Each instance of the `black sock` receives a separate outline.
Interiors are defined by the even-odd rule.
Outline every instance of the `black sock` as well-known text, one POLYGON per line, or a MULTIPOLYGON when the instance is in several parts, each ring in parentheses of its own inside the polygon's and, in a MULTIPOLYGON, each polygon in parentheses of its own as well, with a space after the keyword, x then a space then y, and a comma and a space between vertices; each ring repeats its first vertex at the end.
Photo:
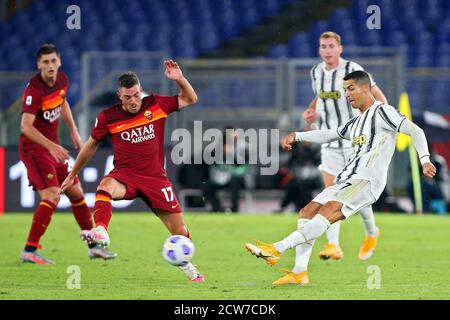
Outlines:
POLYGON ((37 247, 29 245, 26 245, 24 249, 26 252, 33 252, 37 250, 37 247))
POLYGON ((97 246, 98 245, 94 243, 90 243, 89 245, 88 243, 88 247, 91 249, 97 246))

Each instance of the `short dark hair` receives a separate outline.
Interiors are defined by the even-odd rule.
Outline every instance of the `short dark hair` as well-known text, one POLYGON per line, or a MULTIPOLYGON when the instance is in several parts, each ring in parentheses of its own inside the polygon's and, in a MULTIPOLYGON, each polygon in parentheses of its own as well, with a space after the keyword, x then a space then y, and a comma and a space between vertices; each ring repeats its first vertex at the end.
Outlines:
POLYGON ((140 84, 139 78, 138 78, 137 74, 131 71, 129 71, 123 74, 118 78, 118 82, 119 88, 121 87, 130 88, 137 84, 140 84))
POLYGON ((59 58, 60 54, 59 51, 57 48, 54 44, 50 43, 46 43, 42 45, 37 52, 37 60, 39 60, 42 56, 43 55, 47 54, 56 53, 59 58))
POLYGON ((348 74, 343 78, 345 81, 350 80, 355 80, 356 83, 360 85, 363 84, 371 84, 371 80, 369 75, 367 72, 360 70, 356 70, 358 71, 354 71, 348 74))

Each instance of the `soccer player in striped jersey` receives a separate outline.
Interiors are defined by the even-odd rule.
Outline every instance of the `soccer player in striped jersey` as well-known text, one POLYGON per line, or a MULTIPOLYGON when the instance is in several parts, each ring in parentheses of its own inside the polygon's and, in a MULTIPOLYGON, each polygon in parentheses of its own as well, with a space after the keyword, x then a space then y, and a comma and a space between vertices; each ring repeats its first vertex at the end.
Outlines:
MULTIPOLYGON (((303 114, 303 118, 310 124, 316 121, 318 129, 335 129, 360 113, 358 109, 353 109, 345 98, 343 88, 343 77, 353 71, 364 70, 360 65, 352 61, 345 60, 340 57, 343 50, 340 37, 337 33, 329 31, 322 34, 319 39, 319 51, 322 61, 311 69, 312 86, 315 96, 310 105, 303 114)), ((336 141, 323 144, 321 148, 321 163, 320 167, 325 187, 333 185, 336 176, 351 156, 352 150, 350 141, 336 141)), ((379 231, 375 224, 375 220, 371 206, 361 209, 360 213, 365 229, 366 236, 360 248, 358 258, 366 261, 374 252, 378 239, 379 231)), ((336 222, 327 231, 327 243, 324 250, 319 253, 320 258, 325 259, 331 258, 336 260, 343 258, 343 252, 339 245, 340 222, 336 222)), ((306 271, 310 253, 307 247, 297 247, 295 272, 306 271)), ((377 100, 387 104, 386 98, 375 82, 371 79, 371 92, 377 100)), ((302 223, 300 218, 298 225, 300 229, 302 223)))
MULTIPOLYGON (((345 94, 352 108, 358 109, 362 113, 337 128, 317 130, 306 132, 292 132, 282 139, 281 145, 284 149, 289 150, 296 141, 306 141, 316 143, 327 143, 346 140, 352 143, 354 151, 351 158, 337 176, 335 182, 332 186, 327 187, 300 211, 302 226, 282 240, 272 244, 268 244, 260 242, 256 244, 246 243, 246 249, 256 256, 264 259, 269 265, 273 265, 279 261, 281 255, 287 250, 303 244, 307 244, 312 247, 316 239, 325 232, 333 223, 346 219, 363 208, 372 205, 380 196, 386 185, 388 168, 394 152, 398 131, 410 136, 419 156, 424 175, 431 178, 436 175, 436 169, 431 162, 426 138, 422 129, 407 119, 393 107, 375 99, 371 91, 371 82, 369 74, 364 71, 355 71, 344 76, 344 88, 345 94)), ((309 284, 308 273, 304 271, 299 273, 289 272, 282 278, 277 280, 273 284, 309 284)))
MULTIPOLYGON (((44 234, 50 222, 55 209, 60 199, 60 185, 69 173, 67 163, 69 156, 69 152, 58 143, 58 125, 60 115, 64 119, 70 130, 73 143, 76 149, 81 148, 83 144, 72 116, 70 108, 66 98, 69 82, 67 75, 59 69, 61 65, 60 53, 53 44, 44 44, 37 52, 37 65, 39 72, 29 82, 24 92, 21 125, 21 133, 19 141, 19 151, 20 157, 26 168, 30 184, 38 193, 41 200, 34 214, 26 245, 20 256, 22 261, 42 265, 54 263, 37 252, 40 247, 40 239, 44 234)), ((74 185, 65 191, 71 203, 74 216, 81 229, 92 227, 92 220, 90 211, 85 202, 83 192, 77 176, 74 185)), ((102 247, 93 244, 89 246, 88 254, 89 258, 101 258, 108 259, 115 258, 116 254, 108 252, 102 247)))

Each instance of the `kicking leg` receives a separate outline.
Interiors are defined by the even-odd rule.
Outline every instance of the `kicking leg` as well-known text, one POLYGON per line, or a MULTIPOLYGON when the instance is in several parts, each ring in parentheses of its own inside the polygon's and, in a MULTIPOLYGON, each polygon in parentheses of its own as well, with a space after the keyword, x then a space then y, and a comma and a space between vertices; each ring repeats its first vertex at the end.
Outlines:
MULTIPOLYGON (((182 235, 191 239, 191 234, 187 228, 184 219, 183 213, 172 213, 159 209, 154 209, 156 214, 164 224, 168 230, 172 235, 182 235)), ((204 282, 204 277, 190 261, 189 263, 184 266, 179 267, 185 274, 190 281, 195 282, 204 282)))
POLYGON ((282 240, 273 244, 266 244, 262 243, 254 245, 249 243, 246 244, 246 249, 256 256, 264 259, 270 265, 277 263, 280 257, 285 251, 298 245, 315 239, 324 233, 329 228, 330 224, 346 218, 341 211, 343 204, 336 201, 328 201, 311 220, 305 224, 302 231, 297 230, 282 240))
MULTIPOLYGON (((296 252, 295 261, 295 265, 292 270, 292 272, 287 271, 286 275, 277 280, 273 282, 274 285, 295 284, 308 284, 309 282, 307 271, 309 260, 315 240, 311 240, 311 241, 303 243, 295 247, 296 252)), ((311 202, 299 211, 299 215, 298 226, 297 230, 302 231, 306 223, 310 221, 317 213, 322 206, 322 205, 316 202, 311 202)))

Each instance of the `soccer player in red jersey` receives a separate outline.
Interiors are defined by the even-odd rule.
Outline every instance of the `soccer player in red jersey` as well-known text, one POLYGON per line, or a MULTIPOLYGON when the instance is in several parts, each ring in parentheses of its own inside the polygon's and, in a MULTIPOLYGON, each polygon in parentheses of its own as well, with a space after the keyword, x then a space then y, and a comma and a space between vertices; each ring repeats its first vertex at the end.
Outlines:
MULTIPOLYGON (((190 233, 185 224, 182 211, 173 190, 164 168, 164 129, 167 117, 171 113, 182 109, 193 104, 197 101, 197 96, 193 88, 183 74, 177 63, 172 60, 164 61, 166 77, 176 82, 180 88, 180 94, 173 96, 161 96, 155 94, 142 98, 142 88, 136 73, 128 72, 120 76, 118 80, 119 84, 118 95, 120 103, 102 111, 98 115, 90 137, 79 153, 72 170, 62 185, 62 191, 72 186, 77 173, 93 156, 99 144, 106 136, 110 136, 114 152, 114 169, 102 179, 97 189, 94 213, 95 229, 81 231, 81 238, 87 241, 105 246, 109 245, 110 241, 107 231, 112 214, 111 200, 142 198, 151 209, 161 220, 171 234, 183 235, 190 238, 190 233)), ((205 279, 191 262, 182 268, 190 281, 201 282, 205 279)))
MULTIPOLYGON (((29 235, 24 249, 21 254, 21 261, 43 265, 55 263, 43 256, 37 251, 42 247, 39 243, 51 220, 54 211, 60 199, 60 184, 68 174, 67 162, 69 157, 69 151, 59 145, 58 136, 58 125, 59 119, 61 115, 70 129, 72 141, 76 149, 82 148, 83 143, 79 135, 68 103, 66 99, 69 83, 67 75, 59 70, 61 63, 59 51, 53 44, 44 44, 37 52, 37 67, 40 71, 29 82, 24 92, 21 125, 21 133, 19 141, 19 150, 20 158, 26 167, 30 184, 38 193, 41 200, 35 211, 29 235)), ((64 191, 72 203, 72 210, 76 220, 82 230, 92 227, 92 220, 91 213, 85 202, 83 193, 79 180, 75 177, 73 185, 64 191)), ((89 246, 88 255, 92 258, 100 257, 106 259, 114 258, 117 254, 112 254, 100 246, 94 244, 89 246)))

